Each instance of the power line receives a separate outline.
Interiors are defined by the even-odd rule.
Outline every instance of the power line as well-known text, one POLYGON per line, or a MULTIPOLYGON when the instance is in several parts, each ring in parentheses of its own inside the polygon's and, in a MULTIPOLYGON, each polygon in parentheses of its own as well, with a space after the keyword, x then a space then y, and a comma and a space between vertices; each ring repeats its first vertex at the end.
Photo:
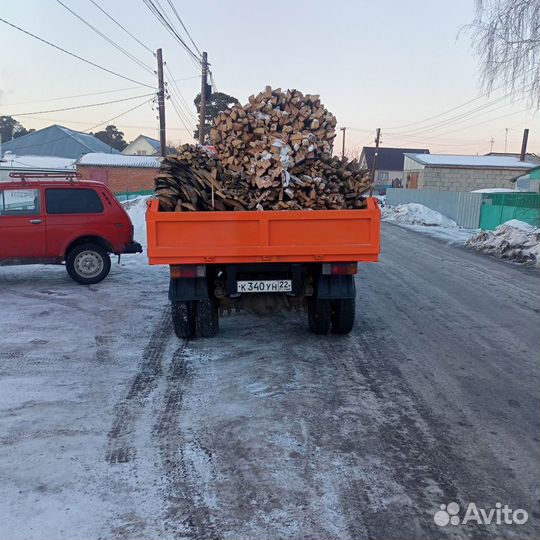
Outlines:
POLYGON ((136 41, 149 52, 154 55, 154 51, 146 45, 130 32, 126 28, 107 12, 98 4, 93 0, 88 0, 96 7, 112 21, 131 37, 136 41))
POLYGON ((0 22, 2 22, 26 34, 50 46, 84 62, 108 73, 142 86, 145 86, 149 88, 154 88, 152 86, 130 78, 104 67, 67 50, 44 39, 9 22, 2 18, 0 18, 0 22))
MULTIPOLYGON (((410 123, 397 126, 383 127, 382 129, 386 130, 399 129, 410 126, 415 125, 421 124, 433 119, 443 116, 449 113, 464 107, 469 104, 482 98, 487 96, 491 93, 498 90, 506 85, 503 84, 493 89, 492 89, 484 93, 477 97, 467 101, 459 105, 438 114, 410 123)), ((517 89, 509 94, 519 91, 519 89, 517 89)), ((521 90, 525 90, 524 86, 521 90)), ((528 71, 532 71, 533 69, 528 71)))
POLYGON ((130 53, 123 48, 86 20, 65 4, 60 0, 56 0, 58 3, 84 24, 105 40, 114 47, 120 52, 133 61, 148 72, 154 75, 154 70, 146 64, 130 53))
POLYGON ((84 97, 114 93, 132 90, 141 88, 141 85, 137 85, 120 89, 89 93, 67 96, 37 100, 19 102, 3 104, 3 106, 10 106, 27 104, 40 103, 54 101, 59 101, 68 99, 72 99, 80 97, 84 97))
POLYGON ((175 29, 167 17, 156 5, 153 0, 142 0, 151 12, 157 19, 167 30, 177 40, 193 59, 197 61, 199 67, 201 61, 185 42, 175 29))
POLYGON ((191 36, 183 22, 176 9, 172 1, 173 0, 167 0, 169 5, 178 19, 184 30, 198 53, 200 57, 202 57, 202 53, 197 46, 191 36))
POLYGON ((177 115, 181 122, 184 126, 185 130, 191 133, 193 133, 194 129, 193 128, 189 128, 183 118, 172 95, 170 95, 171 101, 171 103, 177 115))
POLYGON ((40 111, 36 111, 25 113, 13 113, 7 116, 15 117, 20 116, 25 116, 37 114, 45 114, 63 111, 80 109, 84 108, 88 108, 105 105, 116 103, 123 102, 143 97, 147 97, 155 94, 147 94, 116 100, 91 104, 75 106, 57 109, 52 110, 40 111))
MULTIPOLYGON (((417 134, 439 129, 453 124, 462 122, 472 118, 486 114, 486 112, 491 113, 512 104, 507 103, 489 111, 485 111, 509 97, 513 93, 509 93, 494 100, 473 109, 446 119, 442 121, 431 124, 424 127, 417 128, 405 133, 417 134)), ((519 102, 526 98, 523 97, 517 100, 519 102)))
MULTIPOLYGON (((155 98, 151 98, 151 99, 143 101, 143 102, 115 116, 86 129, 78 133, 87 133, 105 124, 108 124, 113 121, 151 102, 155 98)), ((68 133, 67 135, 51 140, 42 143, 36 144, 24 145, 20 146, 18 144, 16 149, 15 147, 15 152, 22 149, 27 148, 33 148, 61 141, 72 136, 68 133)), ((28 134, 20 138, 28 136, 28 134)))
POLYGON ((193 113, 190 111, 189 106, 183 96, 178 86, 172 77, 172 75, 171 71, 168 66, 165 62, 165 67, 169 75, 170 79, 168 77, 168 83, 169 81, 172 85, 172 86, 171 90, 175 90, 180 99, 184 104, 186 108, 188 116, 192 118, 195 123, 197 120, 193 113))

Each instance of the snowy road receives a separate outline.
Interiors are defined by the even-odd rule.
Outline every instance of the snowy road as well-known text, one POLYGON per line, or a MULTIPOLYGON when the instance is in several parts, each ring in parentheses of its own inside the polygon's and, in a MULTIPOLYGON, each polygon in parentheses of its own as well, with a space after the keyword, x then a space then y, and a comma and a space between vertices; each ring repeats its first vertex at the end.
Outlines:
POLYGON ((308 333, 304 315, 293 313, 262 319, 241 313, 222 319, 218 338, 182 344, 171 333, 166 300, 167 270, 146 267, 144 256, 126 257, 103 284, 84 288, 68 280, 63 269, 48 267, 0 268, 0 538, 249 538, 372 539, 409 538, 537 538, 539 531, 538 494, 539 396, 538 340, 540 327, 538 273, 472 252, 397 226, 384 224, 382 263, 363 266, 358 277, 358 323, 351 337, 315 337, 308 333), (432 517, 441 504, 453 501, 494 509, 496 502, 527 510, 530 518, 526 525, 436 526, 432 517), (155 283, 162 283, 160 295, 155 293, 155 283))

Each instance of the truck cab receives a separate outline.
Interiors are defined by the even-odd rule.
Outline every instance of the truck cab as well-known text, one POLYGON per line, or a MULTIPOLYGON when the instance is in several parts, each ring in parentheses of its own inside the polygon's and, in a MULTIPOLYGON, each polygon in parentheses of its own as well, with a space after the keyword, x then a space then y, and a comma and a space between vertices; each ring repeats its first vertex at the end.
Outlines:
POLYGON ((142 251, 141 245, 133 240, 133 227, 129 217, 107 186, 99 182, 70 179, 55 179, 45 175, 29 177, 22 175, 0 184, 0 265, 27 264, 65 264, 69 276, 80 284, 92 284, 103 280, 110 271, 110 254, 136 253, 142 251))

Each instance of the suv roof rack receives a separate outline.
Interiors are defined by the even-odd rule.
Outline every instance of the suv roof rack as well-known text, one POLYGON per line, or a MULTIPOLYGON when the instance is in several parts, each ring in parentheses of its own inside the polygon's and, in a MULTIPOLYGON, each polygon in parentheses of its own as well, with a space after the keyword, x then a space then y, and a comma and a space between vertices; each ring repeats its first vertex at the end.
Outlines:
POLYGON ((23 182, 34 179, 36 180, 45 179, 61 179, 66 180, 70 182, 74 182, 78 180, 81 176, 76 172, 54 173, 26 172, 10 172, 9 177, 14 179, 13 181, 19 180, 19 181, 23 182))

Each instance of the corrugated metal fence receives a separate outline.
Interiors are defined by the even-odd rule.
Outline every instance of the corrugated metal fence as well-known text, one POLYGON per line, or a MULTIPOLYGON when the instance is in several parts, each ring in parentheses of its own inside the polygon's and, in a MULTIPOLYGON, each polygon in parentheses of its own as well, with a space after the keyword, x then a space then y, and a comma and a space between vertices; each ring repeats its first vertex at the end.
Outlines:
POLYGON ((452 192, 432 190, 406 189, 398 188, 388 188, 386 192, 386 204, 392 206, 409 203, 418 203, 428 207, 448 217, 453 220, 460 226, 467 228, 479 228, 483 194, 481 193, 459 192, 452 192))

